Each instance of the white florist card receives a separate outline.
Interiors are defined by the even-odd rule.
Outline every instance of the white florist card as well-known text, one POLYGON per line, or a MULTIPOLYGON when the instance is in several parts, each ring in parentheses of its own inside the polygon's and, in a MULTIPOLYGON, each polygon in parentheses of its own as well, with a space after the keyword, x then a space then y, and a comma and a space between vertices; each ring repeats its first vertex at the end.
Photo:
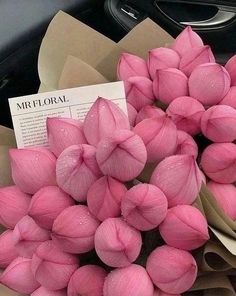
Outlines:
POLYGON ((127 107, 125 97, 124 84, 120 81, 118 82, 101 84, 68 89, 49 92, 26 96, 17 97, 9 99, 9 103, 12 117, 15 134, 18 148, 22 148, 36 146, 47 147, 48 145, 46 127, 46 121, 47 117, 63 117, 83 120, 91 106, 95 102, 98 97, 106 98, 111 100, 115 103, 127 114, 127 107))

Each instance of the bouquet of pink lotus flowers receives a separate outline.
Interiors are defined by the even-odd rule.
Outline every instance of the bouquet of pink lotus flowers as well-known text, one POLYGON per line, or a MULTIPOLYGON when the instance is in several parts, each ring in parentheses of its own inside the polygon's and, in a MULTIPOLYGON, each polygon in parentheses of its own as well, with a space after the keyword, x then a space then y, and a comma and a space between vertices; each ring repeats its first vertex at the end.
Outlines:
MULTIPOLYGON (((209 46, 204 46, 201 38, 188 27, 176 39, 172 47, 150 49, 147 61, 131 53, 123 53, 120 57, 117 68, 118 78, 124 81, 127 102, 128 116, 111 100, 99 97, 91 107, 83 122, 75 119, 54 117, 46 120, 49 148, 35 147, 9 150, 12 177, 15 185, 0 188, 0 223, 7 229, 0 235, 0 268, 5 269, 0 277, 0 283, 19 293, 35 296, 179 296, 192 288, 198 276, 204 276, 198 258, 209 238, 208 224, 220 227, 212 218, 216 213, 233 233, 236 213, 236 143, 236 56, 229 60, 225 67, 216 63, 214 56, 209 46)), ((232 268, 236 268, 235 259, 227 253, 225 261, 230 262, 227 275, 234 275, 232 268)), ((235 295, 234 289, 230 288, 225 295, 235 295)), ((222 285, 226 290, 230 285, 228 279, 222 285)))

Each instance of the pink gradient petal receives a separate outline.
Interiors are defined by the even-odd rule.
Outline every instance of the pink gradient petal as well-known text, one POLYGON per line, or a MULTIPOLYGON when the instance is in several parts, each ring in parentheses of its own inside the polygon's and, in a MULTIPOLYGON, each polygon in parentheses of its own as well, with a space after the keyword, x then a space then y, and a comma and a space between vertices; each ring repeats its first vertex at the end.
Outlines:
POLYGON ((133 179, 139 175, 143 169, 145 165, 147 158, 147 152, 144 144, 142 140, 139 136, 132 132, 127 130, 119 130, 114 132, 113 136, 106 138, 99 143, 96 154, 96 158, 99 166, 104 175, 108 175, 117 179, 121 181, 128 181, 133 179))
POLYGON ((136 260, 140 253, 142 244, 142 240, 140 232, 134 228, 130 226, 120 218, 108 218, 99 226, 96 232, 95 237, 95 249, 97 254, 102 261, 107 265, 113 267, 124 267, 129 265, 136 260))
POLYGON ((152 81, 149 79, 145 77, 135 76, 136 77, 131 77, 127 80, 124 82, 127 101, 129 103, 138 111, 142 108, 147 105, 151 105, 154 103, 155 99, 153 91, 152 81))
POLYGON ((57 182, 60 188, 73 197, 76 201, 86 201, 88 191, 90 187, 102 174, 98 166, 96 159, 96 148, 92 146, 85 144, 75 145, 71 146, 64 150, 57 160, 56 166, 56 170, 57 182))
POLYGON ((201 38, 198 34, 194 32, 190 26, 188 26, 179 34, 175 40, 173 45, 172 48, 182 56, 185 52, 196 47, 203 46, 203 42, 201 38))
POLYGON ((88 112, 85 118, 84 123, 84 133, 87 140, 90 145, 97 146, 101 139, 110 135, 117 129, 130 129, 129 119, 125 114, 116 104, 109 100, 102 98, 98 98, 92 106, 88 112))
POLYGON ((168 107, 166 111, 167 115, 172 119, 178 129, 186 132, 190 134, 191 135, 195 135, 201 132, 201 118, 205 110, 202 104, 198 101, 197 100, 190 97, 179 97, 172 101, 168 107))
POLYGON ((153 82, 153 89, 155 97, 161 101, 165 104, 169 104, 171 102, 176 98, 183 96, 187 96, 188 94, 188 79, 184 73, 177 69, 171 68, 167 68, 169 69, 165 69, 157 70, 155 78, 153 82))
POLYGON ((205 106, 211 106, 217 104, 225 97, 229 90, 231 81, 228 73, 224 67, 218 64, 214 63, 207 63, 196 67, 189 77, 189 92, 190 96, 196 99, 201 102, 205 106))
POLYGON ((86 144, 87 142, 84 135, 83 130, 83 124, 79 120, 63 118, 47 118, 47 130, 49 146, 51 151, 58 157, 67 147, 78 144, 86 144))
POLYGON ((146 119, 137 124, 133 129, 134 133, 141 137, 146 147, 147 151, 147 162, 158 162, 162 160, 166 157, 174 154, 177 146, 177 129, 175 125, 169 117, 165 116, 159 117, 146 119))
POLYGON ((18 257, 8 266, 2 274, 0 278, 0 282, 4 285, 13 290, 14 290, 19 293, 26 294, 30 294, 37 289, 40 285, 35 279, 32 273, 31 268, 31 259, 21 258, 23 257, 18 257))
POLYGON ((56 186, 48 186, 41 189, 32 197, 28 213, 28 215, 32 217, 38 225, 46 229, 50 230, 52 227, 54 221, 61 212, 66 208, 70 206, 74 205, 74 200, 67 194, 58 187, 56 186))
POLYGON ((94 236, 97 229, 99 225, 99 221, 90 213, 88 207, 81 205, 76 205, 78 206, 73 206, 66 209, 58 216, 54 222, 52 230, 52 238, 55 244, 63 250, 63 251, 76 254, 85 253, 92 250, 94 247, 94 236))
POLYGON ((197 197, 201 187, 202 183, 202 175, 198 167, 194 157, 190 155, 174 155, 166 158, 158 164, 151 177, 150 183, 155 185, 160 188, 167 197, 169 209, 170 208, 177 205, 187 204, 186 205, 192 204, 197 197))
POLYGON ((26 215, 27 214, 31 199, 30 195, 24 193, 16 186, 10 186, 8 187, 0 188, 0 224, 1 224, 8 228, 13 229, 20 219, 26 215))
POLYGON ((149 78, 149 74, 146 61, 139 57, 138 56, 127 53, 122 53, 118 62, 117 71, 117 76, 119 80, 124 80, 124 81, 131 77, 136 76, 143 76, 149 78))
POLYGON ((45 186, 56 185, 56 177, 55 173, 56 159, 54 155, 46 148, 29 148, 25 149, 10 149, 9 151, 11 163, 12 172, 12 176, 15 183, 22 191, 30 194, 34 194, 40 189, 45 186))

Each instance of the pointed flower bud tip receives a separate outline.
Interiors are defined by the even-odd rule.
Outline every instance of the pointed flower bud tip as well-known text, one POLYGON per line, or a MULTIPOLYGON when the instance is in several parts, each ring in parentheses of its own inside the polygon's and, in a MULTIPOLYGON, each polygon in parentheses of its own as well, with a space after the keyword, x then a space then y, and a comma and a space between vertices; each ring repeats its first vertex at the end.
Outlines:
POLYGON ((56 156, 57 157, 68 147, 73 145, 82 144, 86 144, 87 142, 84 135, 83 130, 83 123, 78 120, 66 118, 58 118, 54 117, 56 118, 47 118, 47 128, 48 140, 50 149, 56 156))
POLYGON ((100 140, 105 137, 112 135, 115 130, 122 129, 130 129, 129 119, 123 111, 114 103, 110 100, 102 98, 98 98, 92 106, 88 112, 85 118, 84 123, 84 133, 87 140, 90 145, 97 146, 100 140))
POLYGON ((180 58, 179 54, 175 51, 173 49, 160 47, 161 48, 156 48, 149 51, 148 63, 148 67, 150 75, 153 79, 155 78, 156 70, 164 69, 169 68, 179 68, 180 58))
POLYGON ((103 262, 109 266, 114 267, 124 267, 129 265, 136 260, 141 251, 142 241, 141 235, 139 231, 130 226, 120 218, 109 218, 104 221, 98 228, 95 235, 95 249, 99 257, 103 262))
POLYGON ((203 42, 199 35, 193 31, 191 27, 189 26, 188 26, 179 34, 175 40, 172 48, 182 56, 187 51, 196 47, 203 46, 203 42))
POLYGON ((123 53, 120 57, 117 68, 117 75, 119 80, 124 80, 124 81, 131 77, 136 76, 143 76, 149 78, 149 74, 146 61, 139 57, 138 56, 127 53, 123 53))

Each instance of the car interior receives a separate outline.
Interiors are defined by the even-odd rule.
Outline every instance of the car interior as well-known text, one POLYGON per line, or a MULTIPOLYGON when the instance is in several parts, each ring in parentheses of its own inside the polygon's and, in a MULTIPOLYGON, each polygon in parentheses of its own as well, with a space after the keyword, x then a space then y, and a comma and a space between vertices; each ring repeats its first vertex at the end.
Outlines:
POLYGON ((8 103, 8 98, 18 96, 37 93, 39 85, 39 80, 37 72, 37 61, 40 44, 49 23, 53 17, 59 10, 63 10, 78 19, 115 41, 118 41, 137 24, 147 17, 150 18, 174 37, 187 25, 191 25, 194 30, 201 35, 206 44, 211 45, 218 62, 224 64, 225 61, 236 52, 236 1, 232 0, 105 0, 30 0, 10 0, 6 1, 0 1, 0 125, 12 126, 8 103))

